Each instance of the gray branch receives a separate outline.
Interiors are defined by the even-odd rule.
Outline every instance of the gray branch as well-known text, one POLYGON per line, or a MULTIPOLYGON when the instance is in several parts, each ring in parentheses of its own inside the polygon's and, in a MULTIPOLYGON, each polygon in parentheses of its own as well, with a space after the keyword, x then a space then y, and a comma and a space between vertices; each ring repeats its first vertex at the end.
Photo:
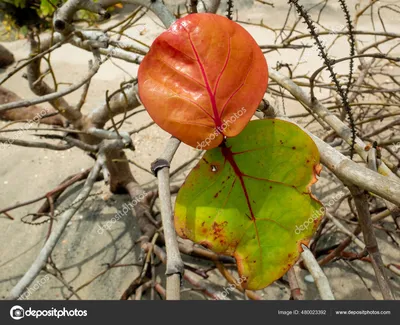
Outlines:
POLYGON ((59 220, 54 228, 45 244, 36 259, 28 270, 11 291, 7 299, 14 300, 21 296, 28 286, 33 282, 40 272, 46 265, 47 261, 64 231, 68 223, 87 198, 104 164, 104 162, 100 155, 86 180, 84 187, 74 201, 70 208, 65 211, 60 217, 59 220))
MULTIPOLYGON (((184 270, 183 262, 180 254, 173 218, 173 210, 171 202, 170 189, 170 180, 169 167, 166 166, 155 170, 158 180, 159 197, 161 206, 161 214, 163 227, 165 238, 165 243, 167 255, 166 272, 167 277, 166 296, 167 300, 180 300, 180 285, 184 270)), ((168 142, 166 147, 163 153, 160 157, 153 165, 158 161, 165 161, 169 164, 179 146, 180 142, 177 138, 171 137, 168 142)))
POLYGON ((326 276, 323 272, 320 266, 311 252, 306 246, 302 244, 303 252, 300 254, 303 259, 304 263, 316 282, 317 287, 321 297, 324 300, 335 300, 334 296, 331 289, 329 282, 326 276))

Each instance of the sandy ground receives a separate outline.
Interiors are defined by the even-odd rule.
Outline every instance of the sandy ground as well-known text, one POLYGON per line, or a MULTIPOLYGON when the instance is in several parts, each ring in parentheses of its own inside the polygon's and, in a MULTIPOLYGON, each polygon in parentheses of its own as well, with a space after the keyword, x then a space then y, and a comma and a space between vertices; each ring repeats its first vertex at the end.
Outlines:
MULTIPOLYGON (((129 215, 116 223, 109 231, 99 234, 98 228, 114 217, 128 198, 123 195, 111 195, 103 183, 98 183, 92 193, 98 193, 88 200, 74 217, 52 256, 68 283, 76 289, 106 269, 105 263, 112 263, 119 260, 119 264, 138 263, 142 257, 139 248, 133 245, 140 235, 134 218, 129 215)), ((58 152, 45 149, 35 149, 12 146, 0 152, 0 208, 40 196, 54 188, 66 177, 92 166, 93 160, 77 148, 58 152)), ((19 222, 21 217, 38 209, 41 203, 36 203, 11 212, 15 221, 0 216, 0 298, 4 299, 8 292, 29 267, 40 249, 47 232, 47 225, 32 226, 19 222)), ((324 268, 337 299, 382 299, 370 264, 354 261, 351 267, 343 261, 324 268)), ((115 90, 122 81, 131 79, 137 72, 138 66, 115 59, 104 64, 92 81, 87 101, 83 108, 83 112, 88 112, 103 100, 106 89, 115 90)), ((81 299, 118 299, 123 291, 138 274, 138 268, 132 266, 115 268, 99 277, 78 293, 81 299)), ((52 53, 52 63, 58 82, 72 83, 88 69, 89 53, 71 46, 67 45, 52 53)), ((136 150, 128 154, 129 158, 148 169, 150 164, 161 152, 169 135, 154 125, 132 136, 136 150)), ((251 5, 251 1, 242 1, 239 13, 239 20, 257 22, 263 19, 265 24, 277 27, 282 25, 286 15, 287 5, 283 0, 273 9, 257 4, 251 5)), ((62 299, 69 296, 69 292, 57 279, 44 277, 44 272, 36 279, 44 281, 37 290, 33 290, 27 299, 62 299)), ((138 25, 127 31, 130 36, 137 37, 148 44, 163 30, 154 16, 150 15, 138 25)), ((4 85, 25 99, 34 97, 20 71, 4 85)), ((290 294, 285 286, 278 282, 260 292, 264 299, 288 299, 290 294)), ((243 25, 252 34, 259 44, 273 44, 273 34, 265 28, 243 25)), ((333 29, 343 27, 344 21, 338 8, 334 6, 327 9, 324 22, 333 29)), ((267 56, 269 67, 275 67, 278 61, 297 63, 293 50, 284 50, 267 56)), ((380 245, 385 261, 399 261, 395 248, 380 232, 380 245)), ((297 268, 301 286, 307 299, 319 299, 315 285, 303 280, 308 273, 297 268)), ((181 145, 172 164, 172 170, 197 154, 195 149, 181 145)), ((17 60, 27 57, 29 49, 25 40, 4 43, 14 54, 17 60)), ((124 130, 137 129, 151 121, 147 113, 142 112, 125 122, 124 130)), ((339 189, 325 186, 331 177, 324 171, 317 192, 324 202, 339 189)), ((132 165, 132 170, 139 183, 151 186, 154 182, 154 176, 132 165)), ((301 71, 306 72, 313 70, 320 63, 315 52, 302 66, 301 71)), ((63 196, 64 201, 58 211, 67 206, 81 186, 80 183, 63 196)), ((305 112, 301 105, 285 105, 286 114, 305 112)), ((183 294, 183 299, 204 299, 202 294, 191 291, 183 294)), ((344 55, 342 47, 347 45, 344 39, 331 53, 338 56, 344 55)), ((78 103, 80 96, 80 90, 65 97, 71 103, 78 103)), ((400 297, 400 280, 390 274, 394 288, 400 297)), ((227 285, 212 271, 211 280, 216 285, 227 285)), ((27 131, 21 139, 30 139, 41 132, 27 131)), ((179 185, 183 180, 183 175, 173 180, 179 185)), ((241 298, 240 295, 231 294, 230 299, 241 298)), ((0 129, 7 123, 0 121, 0 129)), ((160 280, 164 270, 160 269, 160 280)))

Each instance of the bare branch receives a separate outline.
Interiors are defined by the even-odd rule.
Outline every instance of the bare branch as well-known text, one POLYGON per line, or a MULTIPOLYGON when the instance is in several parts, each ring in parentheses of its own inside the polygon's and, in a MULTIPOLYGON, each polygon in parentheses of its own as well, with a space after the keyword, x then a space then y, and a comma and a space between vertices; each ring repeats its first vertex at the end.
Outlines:
MULTIPOLYGON (((6 104, 0 105, 0 111, 4 111, 20 107, 24 107, 49 101, 57 100, 62 97, 78 89, 85 84, 96 74, 101 64, 100 59, 99 53, 95 50, 93 52, 95 55, 95 61, 89 73, 79 81, 73 85, 65 89, 60 91, 47 94, 40 97, 26 100, 23 100, 6 104)), ((82 116, 80 112, 76 110, 66 110, 59 112, 69 120, 73 122, 78 120, 82 116)), ((38 92, 43 90, 43 92, 47 92, 48 88, 44 89, 39 89, 38 92)))
POLYGON ((352 194, 357 210, 359 223, 361 227, 363 234, 367 250, 371 258, 374 271, 380 288, 384 299, 387 300, 394 300, 394 296, 388 282, 388 279, 385 273, 384 266, 372 225, 372 223, 368 205, 367 194, 362 190, 355 186, 347 186, 352 194))
POLYGON ((96 162, 87 179, 84 186, 79 194, 74 201, 70 208, 68 209, 61 215, 56 227, 51 233, 43 248, 29 269, 10 292, 8 299, 13 300, 22 295, 25 290, 35 279, 46 264, 48 259, 52 252, 65 229, 68 223, 89 195, 92 188, 102 167, 105 162, 99 158, 96 162))
MULTIPOLYGON (((352 134, 350 128, 345 124, 316 99, 312 102, 310 98, 304 93, 304 91, 289 78, 272 69, 269 69, 269 77, 287 90, 299 101, 311 109, 322 119, 333 128, 338 135, 350 145, 352 142, 352 134)), ((359 138, 355 137, 355 150, 365 162, 367 160, 367 151, 365 151, 366 144, 359 138)), ((392 171, 383 163, 379 166, 379 172, 385 175, 393 175, 392 171)))
POLYGON ((314 256, 308 248, 308 247, 302 244, 303 251, 300 256, 302 257, 306 266, 313 277, 316 283, 320 295, 323 300, 335 300, 334 296, 330 287, 330 285, 326 276, 323 272, 320 266, 316 260, 314 256))
POLYGON ((184 272, 184 268, 180 253, 174 225, 173 218, 173 210, 171 202, 169 175, 169 165, 180 143, 181 142, 177 139, 171 136, 163 153, 152 165, 152 171, 157 175, 159 196, 161 204, 161 214, 166 246, 167 256, 166 272, 167 278, 167 300, 180 300, 180 284, 184 272))

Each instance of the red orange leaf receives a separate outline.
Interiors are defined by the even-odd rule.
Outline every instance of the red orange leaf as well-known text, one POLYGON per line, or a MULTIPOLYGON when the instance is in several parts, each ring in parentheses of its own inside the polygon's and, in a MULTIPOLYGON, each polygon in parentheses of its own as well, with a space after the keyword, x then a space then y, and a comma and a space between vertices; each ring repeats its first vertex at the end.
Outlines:
POLYGON ((218 146, 223 141, 223 136, 232 137, 240 133, 247 124, 257 108, 267 87, 268 77, 267 63, 258 45, 249 33, 238 24, 222 16, 211 14, 191 14, 177 21, 166 31, 157 38, 139 68, 138 77, 140 98, 153 120, 163 129, 188 144, 199 149, 210 149, 218 146))

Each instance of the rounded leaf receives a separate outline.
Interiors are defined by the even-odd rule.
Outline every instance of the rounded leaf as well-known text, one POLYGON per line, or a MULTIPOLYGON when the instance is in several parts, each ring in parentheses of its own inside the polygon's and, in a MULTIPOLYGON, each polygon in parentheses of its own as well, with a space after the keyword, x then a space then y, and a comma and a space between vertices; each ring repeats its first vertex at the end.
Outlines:
POLYGON ((224 146, 207 151, 196 167, 192 170, 178 194, 175 206, 175 227, 178 234, 183 237, 205 246, 217 253, 234 256, 237 262, 239 274, 247 279, 241 284, 244 289, 258 290, 265 287, 285 274, 298 259, 301 249, 300 244, 309 240, 315 231, 324 213, 321 203, 313 197, 310 186, 317 181, 316 175, 320 173, 319 152, 313 140, 296 125, 286 121, 270 119, 266 120, 251 121, 239 135, 228 139, 224 146))
POLYGON ((163 129, 189 145, 201 149, 210 149, 218 146, 223 141, 223 136, 232 137, 240 133, 250 120, 262 99, 267 87, 268 79, 268 70, 266 61, 261 50, 250 34, 238 24, 222 16, 203 13, 201 14, 192 14, 178 20, 156 39, 139 67, 138 84, 140 98, 153 120, 163 129))

